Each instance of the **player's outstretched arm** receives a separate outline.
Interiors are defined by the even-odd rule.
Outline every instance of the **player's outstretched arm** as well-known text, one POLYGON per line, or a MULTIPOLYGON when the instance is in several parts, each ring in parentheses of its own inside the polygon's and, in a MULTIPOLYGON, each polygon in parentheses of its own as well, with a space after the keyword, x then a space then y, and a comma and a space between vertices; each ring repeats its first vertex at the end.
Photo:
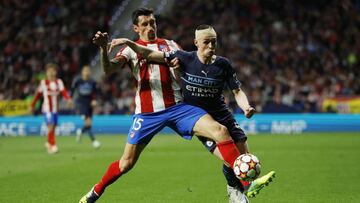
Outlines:
POLYGON ((107 74, 114 72, 117 69, 122 68, 126 63, 127 62, 125 58, 119 58, 116 60, 109 60, 108 51, 107 52, 108 39, 108 35, 106 32, 102 33, 103 32, 98 31, 95 35, 93 39, 92 39, 94 44, 98 45, 100 48, 100 57, 101 65, 106 75, 107 74))
POLYGON ((138 44, 128 39, 124 38, 120 38, 116 39, 113 39, 110 45, 109 53, 115 46, 125 45, 129 46, 132 50, 139 54, 146 59, 150 61, 162 63, 165 63, 165 60, 164 53, 160 51, 152 50, 144 46, 138 44))
POLYGON ((251 118, 255 112, 256 110, 252 107, 250 105, 248 101, 248 99, 244 91, 240 88, 233 90, 234 96, 235 94, 235 99, 239 107, 243 110, 244 114, 247 118, 251 118))
MULTIPOLYGON (((37 102, 40 98, 42 95, 43 94, 39 91, 37 91, 29 107, 29 110, 32 115, 35 111, 35 106, 37 102)), ((39 87, 38 89, 40 89, 39 87)))

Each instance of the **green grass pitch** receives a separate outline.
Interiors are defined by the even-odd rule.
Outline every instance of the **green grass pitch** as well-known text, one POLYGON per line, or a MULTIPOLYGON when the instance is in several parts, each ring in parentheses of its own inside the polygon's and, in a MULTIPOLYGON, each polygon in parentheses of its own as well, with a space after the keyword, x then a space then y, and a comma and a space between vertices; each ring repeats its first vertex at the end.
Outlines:
MULTIPOLYGON (((326 133, 295 135, 249 135, 249 141, 251 152, 258 156, 262 163, 262 174, 274 169, 277 173, 275 180, 256 197, 251 199, 252 203, 267 202, 287 202, 292 203, 299 202, 360 202, 360 132, 353 133, 326 133)), ((43 148, 45 137, 0 137, 0 203, 21 202, 47 203, 59 202, 63 203, 77 202, 100 178, 110 162, 120 157, 126 140, 126 136, 98 136, 102 144, 102 148, 98 150, 92 149, 89 139, 84 136, 81 144, 76 143, 74 136, 57 138, 60 151, 57 155, 48 155, 43 148)), ((134 169, 108 188, 99 202, 120 202, 129 203, 138 202, 161 203, 207 203, 228 202, 226 195, 226 184, 221 172, 221 161, 210 155, 196 139, 192 141, 186 141, 176 136, 157 135, 143 153, 134 169)))

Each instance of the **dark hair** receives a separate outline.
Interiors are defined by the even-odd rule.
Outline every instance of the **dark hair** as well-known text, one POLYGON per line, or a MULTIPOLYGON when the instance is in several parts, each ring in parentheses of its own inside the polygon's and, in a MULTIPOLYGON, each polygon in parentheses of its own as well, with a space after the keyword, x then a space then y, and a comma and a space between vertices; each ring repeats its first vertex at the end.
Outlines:
POLYGON ((209 25, 205 24, 201 24, 203 25, 199 25, 196 29, 197 30, 201 30, 210 29, 208 28, 213 29, 213 27, 209 25))
POLYGON ((144 15, 144 16, 148 16, 152 14, 153 14, 153 10, 151 8, 141 7, 143 8, 139 8, 134 11, 133 10, 132 16, 132 20, 134 25, 137 25, 138 23, 138 17, 144 15))

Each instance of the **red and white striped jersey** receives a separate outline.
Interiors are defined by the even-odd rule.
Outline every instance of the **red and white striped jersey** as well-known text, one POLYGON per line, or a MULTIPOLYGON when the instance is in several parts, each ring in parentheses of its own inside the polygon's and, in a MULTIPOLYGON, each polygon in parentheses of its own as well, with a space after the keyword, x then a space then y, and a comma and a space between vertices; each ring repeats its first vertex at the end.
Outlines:
POLYGON ((58 113, 59 99, 60 93, 65 99, 69 99, 71 98, 68 94, 61 79, 57 79, 53 81, 45 79, 46 80, 41 80, 40 84, 37 89, 35 96, 33 100, 32 105, 34 107, 38 99, 42 96, 43 96, 42 112, 45 113, 58 113))
MULTIPOLYGON (((174 71, 165 64, 158 64, 149 62, 127 46, 126 46, 117 53, 115 58, 122 57, 126 58, 132 70, 133 75, 137 83, 137 87, 135 99, 136 108, 135 110, 135 114, 142 113, 148 113, 160 111, 172 106, 183 100, 179 85, 175 78, 174 71)), ((179 50, 181 48, 174 42, 175 41, 157 38, 155 41, 147 42, 140 40, 136 41, 136 43, 146 46, 152 50, 165 51, 179 50)))

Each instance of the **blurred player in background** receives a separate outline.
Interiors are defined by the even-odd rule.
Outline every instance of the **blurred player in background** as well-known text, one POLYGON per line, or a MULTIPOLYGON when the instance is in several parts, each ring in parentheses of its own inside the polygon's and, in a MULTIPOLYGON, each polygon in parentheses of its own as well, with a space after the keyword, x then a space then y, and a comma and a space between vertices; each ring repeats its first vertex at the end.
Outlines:
MULTIPOLYGON (((240 154, 229 134, 226 128, 213 120, 205 111, 200 108, 183 103, 180 88, 175 79, 172 71, 166 63, 152 63, 136 53, 128 47, 121 49, 114 59, 110 61, 108 57, 108 34, 98 31, 92 41, 100 47, 100 56, 105 73, 110 73, 117 69, 124 67, 125 64, 129 64, 137 83, 137 90, 135 98, 136 108, 133 121, 133 125, 129 131, 127 142, 121 159, 111 163, 101 180, 85 195, 81 198, 80 203, 84 203, 95 202, 103 193, 106 187, 113 183, 122 175, 129 171, 135 164, 143 150, 155 135, 166 126, 170 127, 181 136, 186 139, 191 139, 193 135, 198 136, 206 136, 215 140, 223 159, 232 166, 235 160, 240 154)), ((137 43, 158 51, 167 51, 178 50, 179 48, 175 42, 171 40, 157 38, 156 29, 156 21, 151 9, 141 8, 133 11, 133 29, 139 36, 137 43)))
POLYGON ((95 136, 92 130, 92 120, 93 108, 97 105, 97 101, 98 89, 96 81, 91 78, 91 71, 89 66, 84 66, 81 72, 81 76, 74 79, 71 89, 71 95, 73 98, 76 92, 77 96, 75 102, 76 112, 81 115, 81 116, 84 121, 84 125, 82 129, 77 131, 76 139, 79 143, 81 140, 81 135, 84 133, 88 133, 89 137, 92 142, 92 146, 95 148, 99 148, 101 144, 98 140, 96 140, 95 136))
POLYGON ((42 110, 43 115, 44 114, 47 127, 47 141, 45 144, 46 149, 49 154, 53 154, 58 152, 58 148, 56 144, 55 137, 55 129, 58 121, 58 117, 59 99, 60 93, 68 102, 68 106, 71 107, 73 106, 73 102, 71 98, 68 94, 66 90, 62 80, 57 78, 57 65, 50 63, 46 65, 46 79, 41 80, 36 92, 35 96, 31 104, 31 111, 34 112, 34 108, 36 103, 42 95, 43 99, 42 110))
MULTIPOLYGON (((110 51, 115 46, 124 44, 128 46, 145 58, 151 61, 155 61, 161 63, 171 60, 178 59, 182 73, 178 74, 181 78, 181 82, 184 99, 186 103, 203 108, 217 121, 228 129, 241 154, 249 153, 246 135, 239 126, 234 117, 225 103, 223 93, 223 89, 226 85, 232 90, 238 105, 243 111, 247 118, 251 118, 255 112, 254 108, 250 106, 246 95, 241 88, 241 84, 237 77, 236 72, 227 58, 215 55, 215 51, 217 42, 217 35, 213 27, 206 25, 201 25, 196 29, 194 42, 198 50, 192 52, 188 52, 180 50, 168 52, 161 52, 149 49, 143 46, 140 46, 133 42, 127 39, 114 39, 111 44, 110 51)), ((228 183, 227 187, 230 203, 244 202, 241 195, 244 191, 250 197, 254 196, 276 176, 274 170, 262 177, 257 179, 251 183, 242 181, 242 183, 237 179, 231 167, 224 164, 223 171, 228 183)), ((206 148, 212 153, 221 158, 223 157, 219 152, 216 144, 213 140, 203 137, 199 137, 206 148)))

